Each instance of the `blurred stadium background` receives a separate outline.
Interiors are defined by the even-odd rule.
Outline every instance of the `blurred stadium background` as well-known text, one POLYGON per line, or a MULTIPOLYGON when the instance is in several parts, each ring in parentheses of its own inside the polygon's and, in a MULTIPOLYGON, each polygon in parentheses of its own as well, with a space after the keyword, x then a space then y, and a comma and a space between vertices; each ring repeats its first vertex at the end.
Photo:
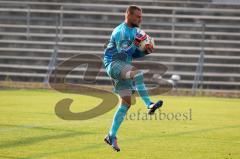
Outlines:
MULTIPOLYGON (((156 61, 167 66, 168 69, 162 78, 170 80, 172 75, 179 75, 181 78, 177 85, 178 90, 186 90, 193 93, 199 88, 204 92, 210 92, 215 95, 222 95, 239 96, 240 80, 240 11, 240 4, 239 0, 174 0, 169 1, 159 0, 136 0, 132 1, 124 0, 93 0, 89 1, 85 0, 77 1, 71 0, 65 1, 61 0, 43 1, 45 0, 17 1, 10 0, 6 1, 0 0, 0 78, 2 87, 6 87, 6 80, 8 86, 14 84, 15 87, 18 82, 32 82, 24 87, 35 85, 41 88, 41 83, 46 83, 49 75, 56 65, 74 55, 81 54, 95 54, 101 56, 103 55, 103 47, 109 38, 111 32, 114 27, 124 20, 124 14, 126 7, 130 4, 140 5, 143 10, 143 18, 142 29, 155 38, 155 42, 157 46, 154 53, 145 58, 147 61, 156 61), (10 80, 13 84, 8 84, 10 80)), ((77 68, 68 75, 67 80, 77 84, 83 76, 84 68, 77 68)), ((110 80, 103 67, 97 79, 99 84, 108 85, 110 80)))

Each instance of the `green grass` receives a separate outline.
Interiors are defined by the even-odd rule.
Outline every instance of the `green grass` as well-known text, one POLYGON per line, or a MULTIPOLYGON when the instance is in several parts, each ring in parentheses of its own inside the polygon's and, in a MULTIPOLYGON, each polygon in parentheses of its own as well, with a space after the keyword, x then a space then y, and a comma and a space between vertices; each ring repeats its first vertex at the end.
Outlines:
POLYGON ((136 104, 132 106, 128 115, 128 119, 123 122, 118 134, 118 141, 121 148, 121 153, 114 152, 111 148, 102 141, 109 129, 115 109, 105 114, 90 120, 82 121, 68 121, 60 119, 55 115, 54 108, 56 103, 63 98, 72 98, 74 101, 71 110, 75 112, 85 111, 92 108, 101 102, 101 99, 79 95, 58 93, 54 91, 40 90, 0 90, 0 158, 19 159, 36 159, 40 158, 49 159, 86 159, 91 158, 104 159, 108 158, 131 159, 166 159, 240 159, 240 99, 228 99, 208 97, 190 97, 156 96, 152 97, 153 101, 162 98, 165 102, 161 113, 187 113, 191 108, 192 114, 192 120, 166 120, 142 120, 129 120, 129 115, 138 112, 145 113, 146 109, 142 101, 138 98, 136 104))

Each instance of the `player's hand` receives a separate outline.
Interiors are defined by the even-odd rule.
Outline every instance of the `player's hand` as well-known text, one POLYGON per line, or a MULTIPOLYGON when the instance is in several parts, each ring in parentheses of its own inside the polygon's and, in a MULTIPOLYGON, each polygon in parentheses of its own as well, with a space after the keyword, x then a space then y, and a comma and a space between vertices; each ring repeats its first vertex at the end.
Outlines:
POLYGON ((141 42, 142 41, 146 39, 147 38, 147 34, 145 33, 137 33, 135 37, 135 40, 133 42, 136 46, 140 46, 139 45, 141 42))
POLYGON ((154 49, 152 44, 146 44, 145 47, 145 53, 148 54, 152 53, 154 49))

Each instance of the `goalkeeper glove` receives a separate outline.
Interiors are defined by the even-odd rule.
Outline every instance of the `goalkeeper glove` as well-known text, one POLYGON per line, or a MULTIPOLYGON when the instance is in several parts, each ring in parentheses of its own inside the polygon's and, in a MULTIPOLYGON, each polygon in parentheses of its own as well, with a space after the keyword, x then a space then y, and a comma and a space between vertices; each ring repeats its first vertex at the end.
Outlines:
POLYGON ((136 45, 138 47, 142 41, 143 41, 147 38, 147 34, 144 32, 140 33, 137 33, 133 42, 135 46, 136 45))

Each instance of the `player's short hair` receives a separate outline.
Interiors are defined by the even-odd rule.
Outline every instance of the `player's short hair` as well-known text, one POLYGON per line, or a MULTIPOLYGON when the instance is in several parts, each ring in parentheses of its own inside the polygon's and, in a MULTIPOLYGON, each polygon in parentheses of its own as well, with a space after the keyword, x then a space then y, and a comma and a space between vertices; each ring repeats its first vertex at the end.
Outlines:
POLYGON ((142 10, 139 6, 133 5, 132 5, 128 6, 128 8, 126 10, 126 16, 128 13, 133 14, 135 10, 138 10, 142 12, 142 10))

